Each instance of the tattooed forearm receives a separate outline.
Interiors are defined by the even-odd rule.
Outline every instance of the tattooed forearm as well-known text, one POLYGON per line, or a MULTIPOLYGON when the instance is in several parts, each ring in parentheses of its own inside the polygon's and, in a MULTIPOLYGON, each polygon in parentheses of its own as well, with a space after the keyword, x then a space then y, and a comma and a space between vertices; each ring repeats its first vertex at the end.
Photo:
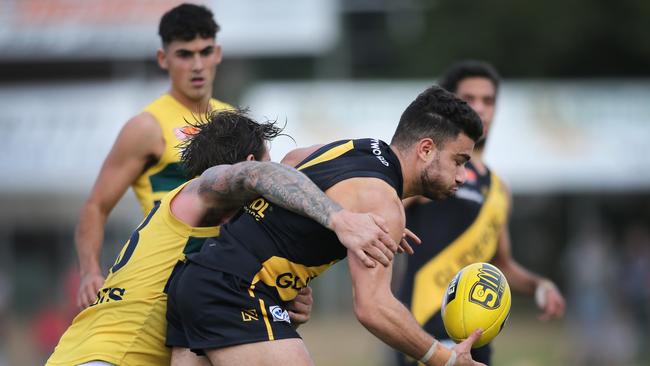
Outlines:
POLYGON ((292 168, 277 163, 248 161, 229 166, 220 166, 208 169, 201 177, 199 192, 216 206, 220 206, 224 209, 231 209, 242 205, 261 195, 270 201, 282 207, 308 217, 318 222, 325 227, 331 228, 330 215, 341 210, 341 207, 330 199, 312 182, 303 174, 292 168))

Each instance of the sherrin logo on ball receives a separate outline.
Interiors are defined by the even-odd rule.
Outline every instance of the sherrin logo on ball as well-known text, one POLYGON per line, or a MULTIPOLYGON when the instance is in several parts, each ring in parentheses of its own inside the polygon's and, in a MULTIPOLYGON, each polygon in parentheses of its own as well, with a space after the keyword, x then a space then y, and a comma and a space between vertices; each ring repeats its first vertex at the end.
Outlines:
POLYGON ((448 334, 454 341, 459 342, 465 339, 476 329, 484 329, 481 337, 474 343, 473 348, 481 347, 489 342, 498 335, 508 317, 511 304, 511 294, 506 278, 497 267, 488 263, 474 263, 460 270, 449 283, 442 304, 441 313, 444 325, 448 334))

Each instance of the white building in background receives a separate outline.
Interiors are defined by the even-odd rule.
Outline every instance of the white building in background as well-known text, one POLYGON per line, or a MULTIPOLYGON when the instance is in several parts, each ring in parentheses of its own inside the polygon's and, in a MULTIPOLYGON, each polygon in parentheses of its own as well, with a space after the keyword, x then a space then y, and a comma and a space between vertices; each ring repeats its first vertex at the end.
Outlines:
MULTIPOLYGON (((486 151, 487 160, 510 184, 514 193, 542 193, 549 192, 650 190, 650 161, 647 148, 650 135, 650 82, 606 81, 572 82, 532 81, 507 81, 502 84, 498 101, 497 112, 486 151)), ((430 85, 430 81, 322 82, 309 82, 260 84, 245 95, 242 105, 250 106, 255 116, 287 121, 287 132, 302 146, 347 138, 376 137, 389 141, 404 109, 420 92, 430 85)), ((272 155, 277 161, 295 145, 289 139, 279 139, 273 144, 272 155)))
MULTIPOLYGON (((646 83, 616 82, 504 82, 494 125, 487 148, 488 161, 510 183, 514 193, 574 192, 587 190, 612 192, 650 189, 650 161, 647 157, 647 141, 650 136, 650 103, 650 86, 646 83)), ((52 217, 57 220, 74 218, 82 199, 86 197, 103 161, 123 123, 168 87, 165 80, 153 82, 124 81, 8 86, 0 87, 0 98, 3 112, 0 116, 4 139, 0 147, 0 202, 14 202, 19 199, 21 204, 2 204, 0 218, 19 215, 52 217), (50 203, 35 213, 30 200, 50 203)), ((239 104, 248 107, 257 119, 276 119, 286 124, 286 132, 296 140, 298 147, 346 138, 375 137, 389 141, 403 110, 429 83, 425 81, 346 82, 295 82, 259 84, 251 89, 239 104)), ((281 136, 272 145, 271 154, 276 161, 297 145, 292 140, 281 136)))

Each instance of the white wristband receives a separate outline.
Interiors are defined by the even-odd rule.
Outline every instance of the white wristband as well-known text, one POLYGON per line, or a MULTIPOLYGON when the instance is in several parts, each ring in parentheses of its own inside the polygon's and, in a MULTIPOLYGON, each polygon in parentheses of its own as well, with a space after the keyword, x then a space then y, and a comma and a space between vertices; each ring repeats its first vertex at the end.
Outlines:
POLYGON ((439 340, 434 340, 434 341, 430 347, 424 355, 419 361, 420 362, 424 364, 432 357, 436 350, 436 348, 439 342, 437 341, 439 340))
POLYGON ((452 350, 451 355, 447 362, 446 362, 444 366, 452 366, 455 364, 457 357, 457 356, 456 352, 452 350))
POLYGON ((542 309, 546 306, 547 300, 547 296, 546 292, 550 289, 556 288, 555 286, 551 281, 547 280, 542 280, 536 287, 534 295, 535 301, 538 307, 542 309))

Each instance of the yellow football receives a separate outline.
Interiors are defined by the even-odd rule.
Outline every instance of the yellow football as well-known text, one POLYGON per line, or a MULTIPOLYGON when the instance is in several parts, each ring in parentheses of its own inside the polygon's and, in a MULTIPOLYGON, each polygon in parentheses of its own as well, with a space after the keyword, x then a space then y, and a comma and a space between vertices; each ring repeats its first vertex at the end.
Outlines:
POLYGON ((474 263, 460 270, 450 282, 443 300, 441 311, 443 322, 448 335, 456 342, 460 342, 468 337, 473 331, 479 328, 484 330, 481 336, 474 344, 473 349, 485 345, 498 335, 508 317, 511 305, 511 294, 506 278, 498 268, 488 263, 474 263))

